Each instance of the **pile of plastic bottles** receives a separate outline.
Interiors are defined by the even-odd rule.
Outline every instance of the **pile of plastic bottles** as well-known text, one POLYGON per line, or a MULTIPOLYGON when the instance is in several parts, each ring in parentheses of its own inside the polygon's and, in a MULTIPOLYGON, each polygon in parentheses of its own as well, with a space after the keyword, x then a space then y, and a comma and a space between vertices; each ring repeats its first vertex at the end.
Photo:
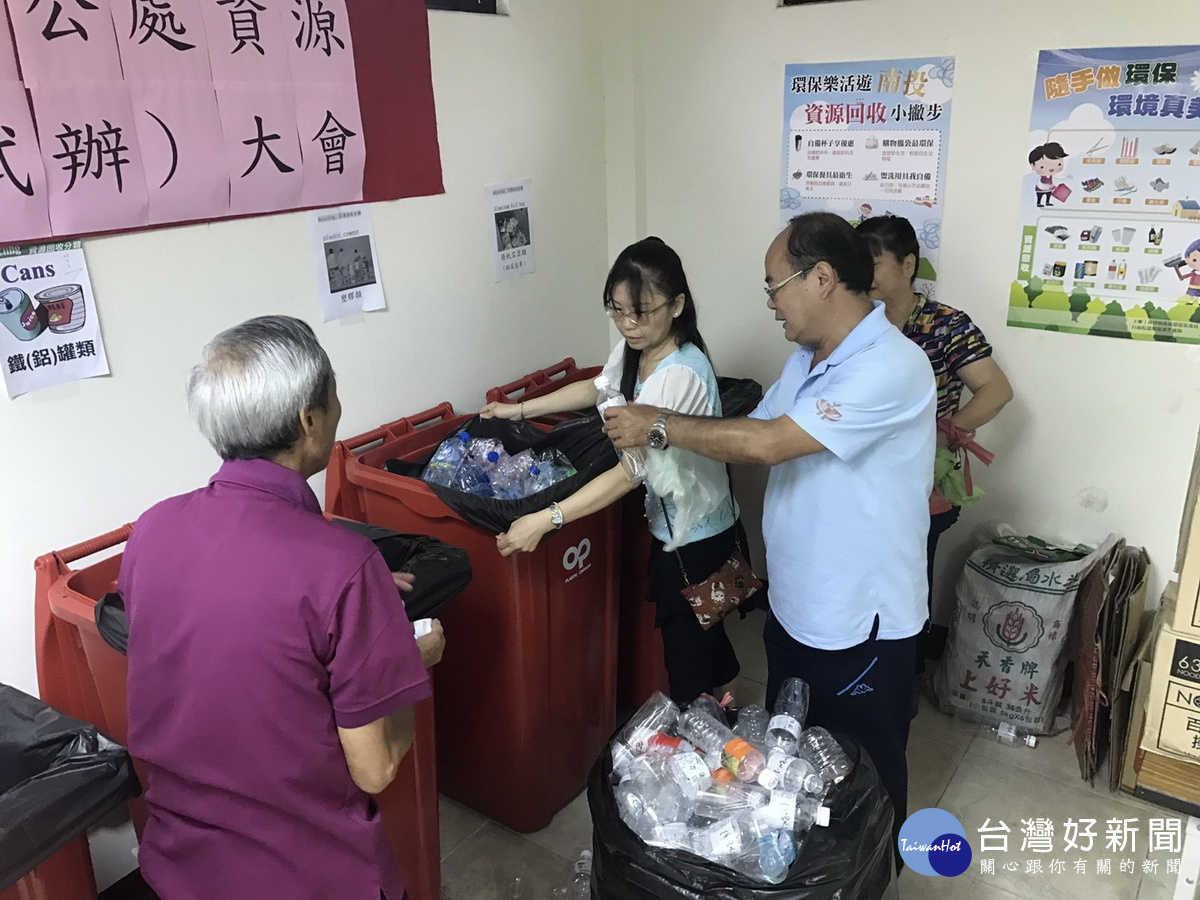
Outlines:
POLYGON ((482 497, 510 500, 521 499, 544 490, 559 481, 576 474, 575 468, 561 452, 552 449, 536 452, 525 450, 510 456, 500 440, 472 437, 464 431, 441 443, 422 473, 422 480, 482 497))
POLYGON ((724 711, 710 696, 702 695, 683 712, 669 699, 657 691, 631 719, 612 744, 614 795, 622 820, 650 846, 687 851, 751 877, 776 884, 783 880, 809 830, 829 823, 829 810, 823 804, 830 791, 850 773, 851 765, 839 743, 822 727, 803 728, 808 709, 809 687, 801 678, 790 678, 783 684, 772 715, 759 705, 742 708, 733 729, 728 728, 724 711))

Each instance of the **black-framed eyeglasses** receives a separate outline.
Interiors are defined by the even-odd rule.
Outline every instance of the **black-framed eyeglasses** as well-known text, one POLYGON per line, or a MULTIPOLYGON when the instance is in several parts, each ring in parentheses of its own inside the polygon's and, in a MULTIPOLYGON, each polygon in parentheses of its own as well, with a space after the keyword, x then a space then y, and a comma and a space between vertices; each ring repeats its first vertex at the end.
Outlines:
POLYGON ((626 312, 613 306, 605 305, 605 314, 616 323, 623 319, 636 326, 645 324, 654 313, 667 306, 674 301, 667 301, 650 309, 639 312, 626 312))
POLYGON ((769 300, 773 300, 776 292, 792 280, 805 274, 817 265, 814 263, 796 272, 773 285, 766 285, 763 288, 769 300))

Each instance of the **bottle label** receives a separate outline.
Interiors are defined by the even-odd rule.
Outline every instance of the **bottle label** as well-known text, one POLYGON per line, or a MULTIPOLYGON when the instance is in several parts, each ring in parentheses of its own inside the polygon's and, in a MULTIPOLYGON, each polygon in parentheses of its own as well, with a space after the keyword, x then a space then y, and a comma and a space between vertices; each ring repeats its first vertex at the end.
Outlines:
POLYGON ((753 748, 750 744, 739 738, 734 738, 723 747, 722 758, 723 766, 736 775, 740 765, 753 748))
POLYGON ((770 720, 768 727, 769 731, 783 731, 791 735, 794 740, 798 739, 801 730, 799 721, 791 715, 782 714, 773 716, 770 720))
POLYGON ((696 753, 685 753, 671 756, 671 768, 682 788, 693 796, 704 784, 710 780, 710 774, 706 765, 696 753))
POLYGON ((767 758, 766 768, 776 775, 777 779, 782 778, 785 772, 794 759, 782 750, 776 749, 772 749, 767 758))
POLYGON ((710 826, 709 839, 713 855, 718 857, 734 855, 741 850, 740 832, 734 819, 728 819, 710 826))
POLYGON ((797 793, 775 789, 772 793, 770 801, 762 811, 763 818, 774 827, 781 828, 791 831, 795 829, 797 798, 797 793))
POLYGON ((686 823, 677 822, 658 825, 654 826, 651 837, 645 841, 648 845, 671 849, 676 848, 690 848, 690 835, 686 823))

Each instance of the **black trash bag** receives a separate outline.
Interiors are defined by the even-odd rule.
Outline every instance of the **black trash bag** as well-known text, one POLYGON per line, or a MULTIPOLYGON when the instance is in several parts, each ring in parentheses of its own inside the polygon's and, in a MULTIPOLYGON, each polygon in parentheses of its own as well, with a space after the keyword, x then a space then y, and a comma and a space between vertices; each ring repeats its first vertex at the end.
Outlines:
POLYGON ((878 900, 888 888, 893 872, 892 830, 893 807, 870 758, 851 737, 836 736, 855 767, 827 801, 831 816, 829 826, 812 828, 784 881, 776 885, 759 881, 686 852, 649 847, 619 818, 611 783, 611 748, 607 746, 589 774, 588 799, 593 821, 592 885, 596 896, 604 900, 662 900, 669 897, 690 900, 852 900, 878 900))
MULTIPOLYGON (((480 497, 433 484, 428 485, 442 501, 466 521, 495 533, 505 532, 517 518, 546 508, 550 503, 563 500, 594 478, 618 464, 618 457, 597 415, 560 421, 548 433, 528 423, 475 417, 444 435, 443 441, 464 430, 473 438, 488 438, 500 440, 508 453, 515 454, 529 448, 536 452, 553 449, 562 453, 577 470, 576 474, 554 484, 542 491, 518 500, 506 500, 480 497)), ((388 460, 383 467, 391 473, 418 479, 435 451, 436 447, 418 461, 388 460)))
POLYGON ((403 534, 383 527, 341 519, 333 519, 336 524, 368 538, 378 547, 390 571, 414 574, 414 590, 403 595, 408 618, 412 621, 434 617, 472 581, 473 572, 467 551, 424 535, 403 534))
MULTIPOLYGON (((387 528, 334 518, 336 523, 373 541, 380 550, 390 571, 404 571, 415 575, 414 590, 404 595, 405 610, 410 621, 434 617, 469 584, 473 576, 469 556, 464 549, 449 545, 428 536, 403 534, 387 528)), ((107 644, 127 656, 128 620, 123 598, 115 591, 104 595, 96 605, 94 615, 98 631, 107 644)))
POLYGON ((94 610, 94 618, 100 635, 108 645, 123 655, 127 655, 128 633, 129 628, 126 610, 122 596, 115 591, 105 594, 97 603, 94 610))
POLYGON ((738 379, 726 377, 718 377, 717 382, 724 418, 744 417, 749 414, 757 405, 763 396, 761 384, 752 379, 738 379))
POLYGON ((96 824, 119 804, 140 794, 140 786, 126 749, 98 733, 94 727, 68 717, 39 700, 12 687, 0 683, 0 892, 11 886, 79 834, 96 824))

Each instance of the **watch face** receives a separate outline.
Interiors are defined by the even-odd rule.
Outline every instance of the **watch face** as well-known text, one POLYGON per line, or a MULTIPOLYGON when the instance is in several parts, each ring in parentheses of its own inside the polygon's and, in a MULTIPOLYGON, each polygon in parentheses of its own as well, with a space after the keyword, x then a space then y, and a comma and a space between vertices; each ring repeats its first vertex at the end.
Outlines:
POLYGON ((660 426, 656 424, 650 428, 647 434, 648 445, 653 449, 662 449, 666 444, 667 440, 665 430, 660 426))

